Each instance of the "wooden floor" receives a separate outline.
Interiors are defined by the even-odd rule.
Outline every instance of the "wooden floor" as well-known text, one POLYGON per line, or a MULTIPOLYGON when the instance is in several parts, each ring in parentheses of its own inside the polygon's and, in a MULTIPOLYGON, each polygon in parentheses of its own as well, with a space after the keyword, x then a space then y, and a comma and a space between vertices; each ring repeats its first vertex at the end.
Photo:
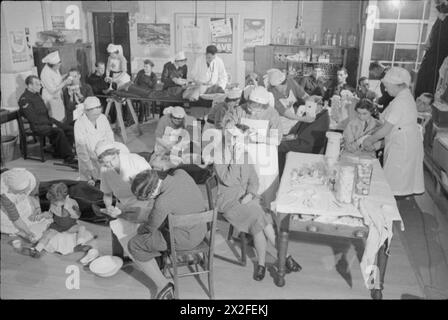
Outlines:
MULTIPOLYGON (((253 249, 248 251, 250 259, 246 268, 217 258, 214 259, 215 275, 215 299, 370 299, 369 291, 364 287, 355 248, 349 242, 329 237, 318 238, 314 235, 306 235, 292 234, 288 249, 303 268, 302 272, 286 275, 286 286, 280 289, 274 285, 272 276, 268 273, 263 281, 257 282, 252 279, 255 257, 253 249), (338 263, 347 247, 346 263, 338 263)), ((132 265, 119 271, 116 275, 110 278, 99 278, 77 263, 83 254, 77 253, 65 256, 46 254, 38 260, 17 254, 8 243, 8 237, 1 237, 1 278, 0 293, 2 299, 149 299, 155 295, 153 283, 132 265), (66 288, 66 281, 69 276, 66 272, 68 266, 80 266, 80 288, 71 290, 66 288)), ((386 276, 384 295, 384 299, 396 299, 424 297, 402 241, 403 237, 402 231, 395 230, 386 276)), ((41 181, 56 179, 76 179, 78 173, 68 168, 55 166, 51 160, 44 163, 19 159, 7 164, 7 168, 18 167, 26 167, 36 174, 41 181)), ((208 299, 205 288, 207 283, 206 278, 202 278, 202 284, 196 277, 180 279, 180 298, 189 299, 208 299)), ((96 245, 102 254, 111 254, 110 233, 108 227, 83 223, 97 235, 96 245)), ((215 253, 230 259, 236 259, 224 237, 227 233, 227 225, 219 221, 215 253)), ((144 145, 150 148, 154 138, 150 133, 154 128, 153 123, 149 131, 144 129, 144 136, 134 142, 140 147, 144 145)), ((268 264, 275 263, 275 256, 268 255, 267 260, 268 264)))

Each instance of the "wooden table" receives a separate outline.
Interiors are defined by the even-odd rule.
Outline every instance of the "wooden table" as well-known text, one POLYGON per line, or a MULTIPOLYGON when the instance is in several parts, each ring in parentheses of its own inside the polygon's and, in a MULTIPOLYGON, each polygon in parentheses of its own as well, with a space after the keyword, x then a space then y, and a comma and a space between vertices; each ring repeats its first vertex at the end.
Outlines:
POLYGON ((15 120, 18 118, 18 110, 9 110, 3 109, 1 110, 0 111, 0 124, 3 124, 10 121, 15 120))
MULTIPOLYGON (((298 214, 318 216, 325 213, 322 209, 310 208, 302 205, 303 201, 298 198, 291 195, 290 191, 294 188, 291 184, 290 178, 292 169, 299 167, 304 164, 309 164, 324 161, 323 155, 308 154, 292 152, 288 152, 285 167, 274 207, 275 217, 278 233, 278 273, 274 283, 280 287, 285 285, 285 278, 286 269, 285 264, 288 245, 289 231, 311 233, 353 239, 357 241, 362 241, 364 246, 368 233, 368 227, 364 226, 354 226, 316 222, 311 220, 307 221, 295 219, 298 214)), ((374 160, 374 165, 370 190, 369 200, 372 199, 379 204, 388 205, 392 210, 388 215, 391 220, 402 222, 394 197, 388 184, 378 160, 374 160)), ((386 252, 388 245, 386 241, 377 253, 376 262, 379 272, 379 288, 371 289, 371 296, 375 299, 381 299, 388 256, 386 252)), ((347 215, 362 218, 362 216, 358 209, 351 205, 346 205, 341 207, 334 204, 326 209, 326 214, 333 216, 342 216, 347 215)), ((341 163, 348 164, 354 164, 353 159, 347 159, 341 163)))

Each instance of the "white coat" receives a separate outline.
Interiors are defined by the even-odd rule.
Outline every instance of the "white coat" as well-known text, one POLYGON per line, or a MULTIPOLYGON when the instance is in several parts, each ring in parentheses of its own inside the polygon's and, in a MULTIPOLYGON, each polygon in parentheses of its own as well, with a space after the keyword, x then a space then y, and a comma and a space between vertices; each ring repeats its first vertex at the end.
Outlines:
POLYGON ((62 89, 56 90, 56 89, 62 82, 62 77, 59 71, 55 71, 46 64, 42 70, 40 78, 42 83, 42 97, 47 106, 51 117, 59 121, 63 121, 65 117, 65 110, 62 95, 62 89))
POLYGON ((208 86, 218 85, 220 87, 225 90, 228 80, 228 78, 224 63, 220 57, 216 56, 210 64, 210 66, 207 66, 205 55, 197 58, 191 73, 193 80, 205 83, 208 86))
POLYGON ((95 127, 93 124, 88 118, 86 114, 82 114, 79 119, 77 119, 74 125, 75 146, 78 158, 79 174, 81 180, 87 180, 91 177, 98 180, 100 177, 100 169, 101 167, 95 153, 95 148, 98 142, 104 140, 111 143, 115 142, 114 135, 108 120, 104 114, 101 114, 96 121, 95 127))
POLYGON ((422 136, 418 128, 417 121, 417 110, 415 101, 410 91, 406 89, 400 92, 391 102, 384 112, 384 120, 394 125, 391 131, 385 138, 385 147, 384 168, 385 176, 395 196, 399 196, 424 193, 423 159, 424 153, 422 136))

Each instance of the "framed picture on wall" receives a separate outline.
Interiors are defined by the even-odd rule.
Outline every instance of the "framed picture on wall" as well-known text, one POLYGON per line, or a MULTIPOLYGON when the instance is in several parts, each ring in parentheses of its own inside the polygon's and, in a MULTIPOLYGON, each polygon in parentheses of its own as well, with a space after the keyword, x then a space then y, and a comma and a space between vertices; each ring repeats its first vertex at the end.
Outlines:
POLYGON ((147 45, 153 47, 170 47, 170 24, 164 24, 142 23, 137 23, 137 40, 138 44, 143 45, 147 45))
POLYGON ((263 45, 265 36, 265 19, 244 19, 244 30, 243 35, 244 43, 244 47, 253 47, 259 45, 263 45))

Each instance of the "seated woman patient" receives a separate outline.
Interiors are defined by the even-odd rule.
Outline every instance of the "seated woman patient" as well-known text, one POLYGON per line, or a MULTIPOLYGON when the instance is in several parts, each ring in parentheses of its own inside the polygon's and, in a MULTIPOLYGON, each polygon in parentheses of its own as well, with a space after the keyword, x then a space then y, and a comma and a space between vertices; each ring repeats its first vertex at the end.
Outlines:
MULTIPOLYGON (((154 258, 160 256, 162 251, 166 251, 168 247, 165 239, 168 232, 167 219, 168 215, 183 215, 202 212, 207 209, 201 191, 190 176, 183 170, 177 169, 168 174, 151 170, 146 170, 140 173, 134 178, 131 188, 134 195, 140 200, 154 199, 154 205, 147 221, 140 225, 135 236, 128 242, 128 250, 133 260, 142 271, 151 278, 157 287, 157 299, 173 299, 174 285, 166 279, 154 258)), ((174 235, 176 247, 182 250, 188 250, 194 248, 202 242, 208 229, 204 223, 187 228, 175 228, 174 235)))
MULTIPOLYGON (((233 152, 229 149, 234 149, 228 144, 228 153, 233 153, 231 163, 227 164, 219 164, 215 163, 214 167, 219 183, 217 199, 217 207, 219 212, 223 212, 226 219, 240 232, 250 233, 253 237, 254 243, 258 258, 257 265, 253 276, 254 280, 259 281, 263 280, 265 276, 265 260, 267 245, 267 240, 276 248, 276 239, 271 216, 265 212, 260 203, 260 197, 258 193, 259 186, 258 177, 252 164, 238 164, 245 161, 235 161, 237 152, 233 152)), ((288 254, 286 261, 286 266, 288 271, 299 272, 301 269, 300 265, 288 254)))
MULTIPOLYGON (((363 140, 374 132, 380 126, 380 122, 372 116, 375 111, 375 104, 369 99, 366 98, 361 100, 356 104, 355 109, 357 113, 357 117, 349 122, 343 133, 345 148, 348 152, 358 154, 365 154, 375 157, 375 152, 365 150, 362 145, 363 140)), ((382 146, 379 142, 375 146, 377 151, 382 146)))

